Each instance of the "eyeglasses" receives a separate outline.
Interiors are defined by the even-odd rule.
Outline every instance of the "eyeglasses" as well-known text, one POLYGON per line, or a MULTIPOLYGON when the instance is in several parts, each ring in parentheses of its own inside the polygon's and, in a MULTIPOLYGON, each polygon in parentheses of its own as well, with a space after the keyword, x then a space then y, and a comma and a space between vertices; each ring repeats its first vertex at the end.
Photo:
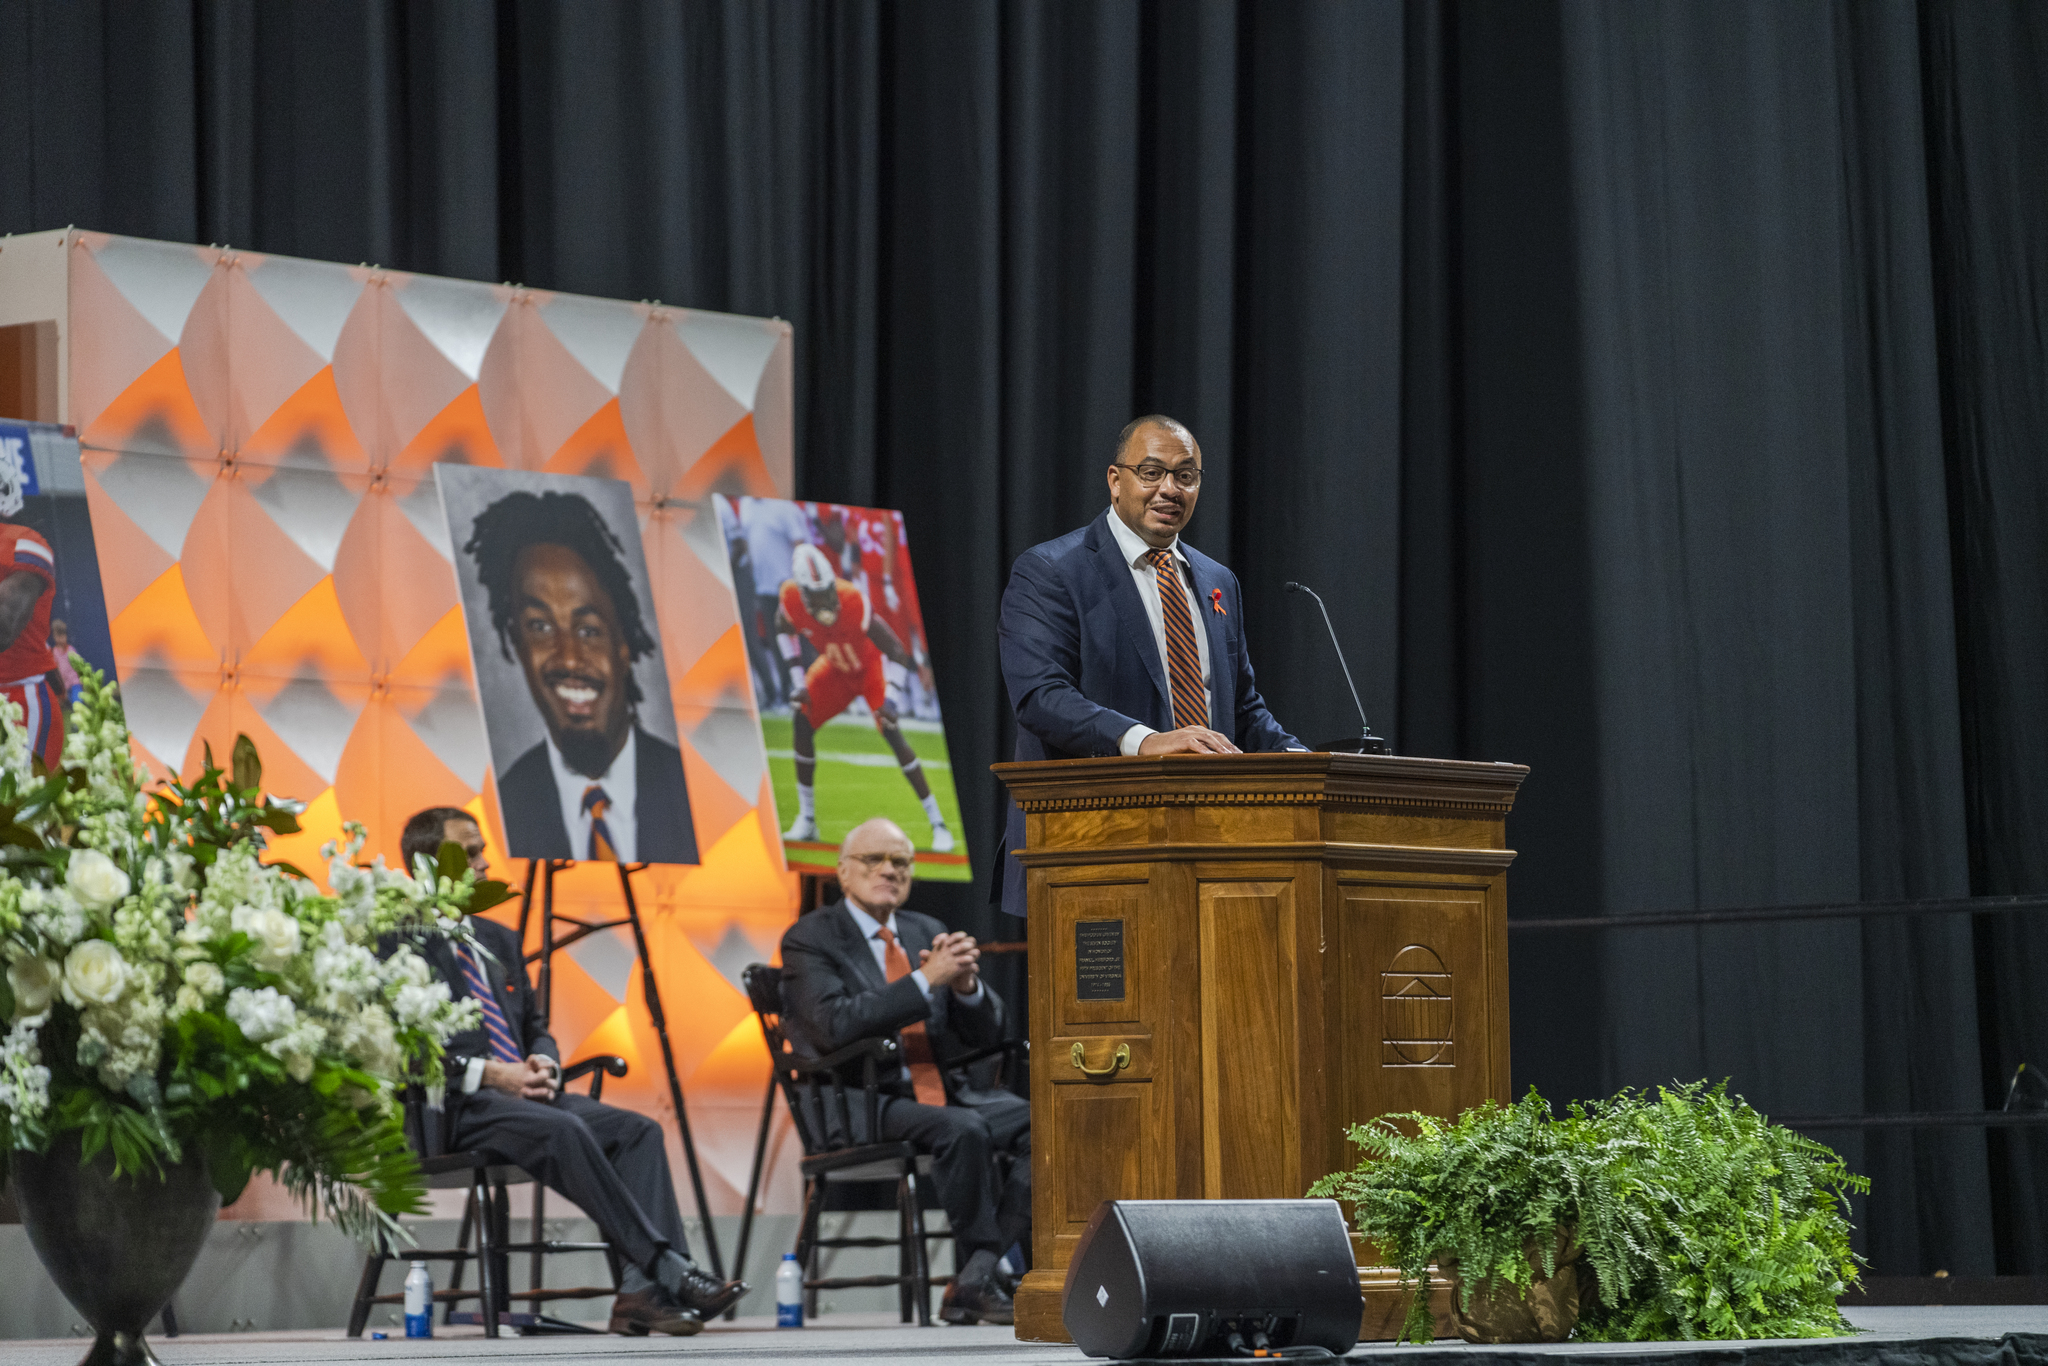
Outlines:
POLYGON ((1178 488, 1191 491, 1199 487, 1202 476, 1201 468, 1193 465, 1170 469, 1160 464, 1148 463, 1136 466, 1113 462, 1114 467, 1132 472, 1142 486, 1148 488, 1156 488, 1169 474, 1178 488))
POLYGON ((911 871, 914 861, 912 857, 900 855, 880 854, 867 854, 865 855, 847 855, 851 860, 861 865, 870 871, 874 871, 885 863, 901 874, 911 871))

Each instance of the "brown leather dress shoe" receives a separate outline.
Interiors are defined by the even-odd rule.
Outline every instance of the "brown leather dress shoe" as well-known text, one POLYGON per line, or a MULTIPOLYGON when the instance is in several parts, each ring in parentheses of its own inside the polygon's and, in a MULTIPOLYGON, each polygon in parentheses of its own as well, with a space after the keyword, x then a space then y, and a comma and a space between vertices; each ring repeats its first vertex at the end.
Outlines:
POLYGON ((681 1306, 657 1285, 646 1290, 615 1296, 608 1330, 614 1334, 641 1336, 656 1333, 677 1336, 695 1335, 703 1329, 703 1321, 696 1313, 681 1306))
POLYGON ((991 1276, 976 1283, 957 1277, 948 1284, 942 1300, 940 1319, 948 1324, 965 1325, 977 1324, 1012 1325, 1014 1321, 1014 1308, 1012 1299, 991 1276))

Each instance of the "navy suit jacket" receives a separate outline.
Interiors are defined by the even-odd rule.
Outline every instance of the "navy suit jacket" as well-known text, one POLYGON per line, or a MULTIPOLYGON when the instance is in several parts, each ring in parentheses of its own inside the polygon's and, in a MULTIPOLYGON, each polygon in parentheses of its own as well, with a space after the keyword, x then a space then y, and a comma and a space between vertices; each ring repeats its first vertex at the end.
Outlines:
MULTIPOLYGON (((1168 683, 1154 634, 1127 563, 1108 523, 1113 509, 1079 530, 1027 550, 1016 561, 1002 602, 999 635, 1002 670, 1018 723, 1015 756, 1019 761, 1118 755, 1122 736, 1136 723, 1164 732, 1174 729, 1168 683)), ((1208 640, 1212 698, 1209 724, 1247 752, 1281 750, 1301 744, 1277 723, 1258 692, 1245 642, 1239 582, 1227 568, 1183 542, 1208 640)), ((1024 844, 1023 813, 1006 797, 1005 835, 998 852, 1000 903, 1010 914, 1025 914, 1023 867, 1007 851, 1024 844)))
MULTIPOLYGON (((638 729, 636 736, 636 862, 694 864, 699 862, 680 749, 638 729)), ((581 858, 572 848, 563 821, 556 785, 543 741, 519 757, 498 780, 498 797, 506 828, 507 854, 517 858, 581 858)))
MULTIPOLYGON (((983 978, 984 996, 974 1007, 959 1004, 949 987, 922 993, 909 976, 888 982, 844 900, 800 917, 781 939, 783 1022, 793 1042, 813 1056, 823 1056, 865 1038, 897 1036, 905 1026, 923 1021, 938 1061, 1002 1041, 1005 1019, 1004 1003, 983 978)), ((945 926, 933 917, 899 908, 894 917, 899 941, 913 967, 945 926)), ((845 1079, 858 1087, 861 1068, 853 1063, 842 1070, 845 1079)), ((907 1085, 897 1078, 884 1078, 886 1088, 902 1093, 907 1085)))
MULTIPOLYGON (((522 1058, 537 1054, 560 1061, 560 1052, 530 980, 517 934, 507 927, 479 916, 470 920, 478 945, 486 951, 477 961, 499 1005, 522 1058)), ((412 1138, 423 1157, 444 1153, 465 1099, 460 1089, 471 1059, 492 1057, 487 1033, 482 1023, 453 1035, 445 1042, 443 1062, 447 1089, 442 1110, 422 1109, 407 1119, 408 1126, 421 1125, 412 1138)), ((447 938, 435 934, 414 947, 458 1002, 474 994, 447 938)), ((379 958, 388 958, 402 942, 394 934, 380 939, 379 958)))

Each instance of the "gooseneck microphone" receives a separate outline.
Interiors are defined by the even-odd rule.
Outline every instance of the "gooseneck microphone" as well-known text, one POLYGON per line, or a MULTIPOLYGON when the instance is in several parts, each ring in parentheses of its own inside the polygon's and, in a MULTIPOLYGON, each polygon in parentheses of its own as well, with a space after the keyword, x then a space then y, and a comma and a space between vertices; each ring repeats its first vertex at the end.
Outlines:
POLYGON ((1322 747, 1329 752, 1351 752, 1382 755, 1392 755, 1391 746, 1388 741, 1373 734, 1325 605, 1319 595, 1305 585, 1294 581, 1285 583, 1286 591, 1305 593, 1313 599, 1321 612, 1348 687, 1352 694, 1362 725, 1362 736, 1356 741, 1334 741, 1322 747))

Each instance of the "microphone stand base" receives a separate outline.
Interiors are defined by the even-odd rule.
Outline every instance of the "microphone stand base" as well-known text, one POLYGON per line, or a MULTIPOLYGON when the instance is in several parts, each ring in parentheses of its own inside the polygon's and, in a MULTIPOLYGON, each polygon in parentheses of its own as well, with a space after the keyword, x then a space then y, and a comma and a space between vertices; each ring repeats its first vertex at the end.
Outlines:
POLYGON ((1362 737, 1352 737, 1320 743, 1316 748, 1321 752, 1338 753, 1355 753, 1391 756, 1393 752, 1390 742, 1382 737, 1368 734, 1362 737))

